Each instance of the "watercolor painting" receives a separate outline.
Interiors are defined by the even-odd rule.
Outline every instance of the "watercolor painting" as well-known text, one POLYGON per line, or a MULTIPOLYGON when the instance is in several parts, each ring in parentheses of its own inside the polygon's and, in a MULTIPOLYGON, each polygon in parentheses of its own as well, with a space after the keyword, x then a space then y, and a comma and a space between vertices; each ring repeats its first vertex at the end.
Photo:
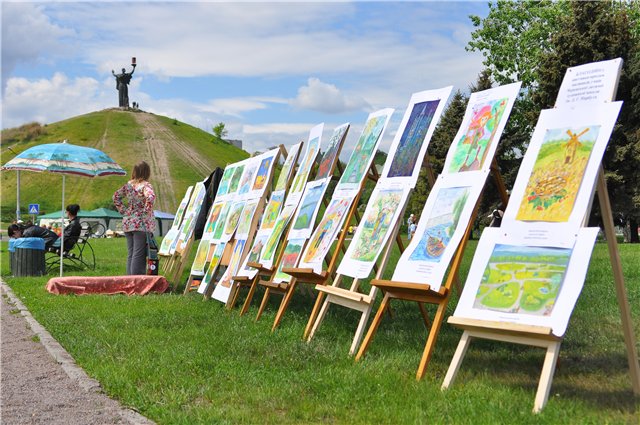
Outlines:
MULTIPOLYGON (((269 236, 268 234, 262 234, 264 235, 259 235, 255 238, 251 249, 248 255, 246 263, 258 263, 260 258, 261 252, 269 236)), ((247 265, 245 268, 246 271, 250 271, 255 270, 247 265)))
POLYGON ((339 182, 339 184, 348 183, 360 183, 368 169, 370 160, 375 153, 375 149, 378 139, 381 134, 388 116, 378 116, 370 119, 366 124, 339 182))
POLYGON ((218 219, 222 210, 225 205, 225 202, 218 202, 213 205, 208 218, 206 224, 204 231, 204 234, 212 234, 214 231, 217 224, 218 219))
POLYGON ((227 202, 223 207, 220 214, 213 234, 212 239, 216 240, 220 239, 222 235, 227 221, 227 217, 232 204, 231 202, 227 202))
POLYGON ((505 312, 543 316, 550 316, 562 287, 563 282, 571 255, 572 249, 537 247, 527 247, 496 244, 483 274, 474 303, 474 308, 505 312))
POLYGON ((351 254, 350 258, 358 261, 367 262, 374 261, 385 240, 387 234, 394 223, 392 221, 396 211, 401 208, 401 203, 403 196, 403 188, 398 189, 383 189, 378 192, 375 198, 369 201, 366 214, 359 226, 359 236, 357 240, 352 241, 352 245, 349 248, 351 254))
POLYGON ((405 177, 412 176, 421 148, 439 104, 441 100, 434 100, 415 104, 403 132, 392 161, 387 177, 405 177))
POLYGON ((525 194, 520 204, 516 219, 523 221, 533 221, 564 222, 568 221, 581 185, 589 159, 600 130, 599 124, 586 127, 571 128, 547 129, 526 187, 525 194))
POLYGON ((336 235, 344 218, 348 212, 352 202, 351 198, 337 199, 332 200, 327 208, 323 217, 311 238, 304 254, 303 263, 313 263, 322 262, 331 245, 334 241, 336 235))
POLYGON ((265 245, 264 250, 261 256, 261 260, 267 261, 272 261, 276 250, 282 235, 294 211, 294 208, 287 206, 282 211, 275 224, 271 234, 265 245))
POLYGON ((302 163, 294 179, 290 192, 295 193, 302 191, 308 179, 309 174, 314 163, 318 152, 320 137, 316 137, 310 141, 302 163))
POLYGON ((229 184, 229 189, 227 193, 235 193, 237 190, 239 186, 240 180, 242 176, 244 171, 245 166, 244 164, 235 168, 233 175, 229 184))
POLYGON ((460 140, 458 140, 448 172, 452 173, 479 170, 483 167, 486 156, 495 134, 498 129, 500 121, 506 109, 508 102, 508 98, 503 98, 480 103, 473 106, 472 113, 472 117, 465 133, 460 140))
POLYGON ((235 202, 230 209, 227 216, 227 221, 224 230, 223 234, 226 236, 230 236, 235 230, 237 226, 243 209, 246 201, 241 201, 239 202, 235 202))
POLYGON ((227 167, 224 172, 219 184, 218 189, 216 193, 216 197, 222 196, 226 194, 229 188, 232 176, 233 176, 235 167, 227 167))
POLYGON ((203 278, 203 283, 205 287, 209 285, 218 268, 221 259, 226 245, 224 242, 220 244, 216 245, 213 255, 206 272, 203 278))
POLYGON ((253 190, 259 190, 265 187, 265 185, 269 176, 269 172, 275 156, 269 156, 271 157, 264 158, 261 162, 258 169, 252 189, 253 190))
POLYGON ((277 219, 283 204, 285 195, 284 191, 279 192, 273 192, 265 210, 260 228, 261 229, 272 229, 277 219))
POLYGON ((322 156, 315 179, 318 180, 329 177, 333 167, 336 158, 339 152, 345 134, 349 128, 349 125, 343 125, 335 130, 329 142, 329 145, 326 152, 322 156))
POLYGON ((302 142, 292 146, 288 155, 280 172, 274 191, 284 190, 290 177, 299 152, 302 146, 302 142))
POLYGON ((276 274, 274 277, 274 282, 288 282, 291 280, 291 276, 281 271, 285 268, 292 268, 296 267, 300 254, 304 246, 306 239, 297 239, 295 240, 289 240, 285 248, 282 259, 279 266, 276 274))
POLYGON ((307 186, 307 190, 306 190, 300 206, 297 213, 296 220, 294 224, 293 229, 297 230, 308 229, 313 226, 312 220, 319 205, 322 199, 326 184, 320 184, 320 185, 312 187, 307 186))
POLYGON ((241 213, 240 218, 238 223, 237 232, 238 235, 245 235, 249 233, 255 212, 258 204, 258 200, 253 200, 246 203, 241 213))
POLYGON ((177 228, 182 220, 184 212, 188 205, 193 188, 193 186, 189 186, 187 189, 185 194, 177 210, 176 214, 172 223, 172 228, 177 228))
POLYGON ((249 192, 255 177, 256 172, 259 165, 256 161, 250 160, 247 164, 244 172, 241 178, 238 193, 241 195, 249 192))
POLYGON ((191 270, 192 274, 204 271, 204 267, 205 267, 209 249, 210 243, 208 240, 202 239, 201 238, 191 270))
POLYGON ((419 242, 409 257, 409 261, 421 261, 438 262, 445 250, 454 234, 468 198, 471 187, 452 187, 450 188, 444 188, 438 192, 423 233, 415 236, 420 238, 419 242))
POLYGON ((219 283, 222 287, 231 288, 232 279, 235 275, 241 261, 242 254, 246 241, 247 240, 237 240, 232 253, 227 269, 224 274, 219 283))

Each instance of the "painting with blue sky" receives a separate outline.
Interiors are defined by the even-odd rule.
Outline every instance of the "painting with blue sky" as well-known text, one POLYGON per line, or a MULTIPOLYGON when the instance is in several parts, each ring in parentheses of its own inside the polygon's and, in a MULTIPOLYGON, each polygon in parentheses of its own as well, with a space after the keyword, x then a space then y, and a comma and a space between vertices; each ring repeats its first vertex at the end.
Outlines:
MULTIPOLYGON (((137 66, 129 87, 130 102, 137 102, 143 111, 174 118, 210 132, 217 123, 224 121, 229 139, 241 139, 245 150, 252 152, 281 144, 288 146, 307 137, 310 128, 323 121, 329 129, 348 121, 355 124, 340 157, 348 159, 369 111, 392 107, 402 112, 412 92, 450 85, 465 92, 482 69, 482 54, 465 50, 474 28, 468 15, 487 16, 487 2, 131 2, 2 2, 2 127, 9 128, 36 121, 46 124, 119 105, 112 71, 131 70, 131 57, 137 57, 137 66)), ((396 130, 403 113, 397 113, 388 127, 396 130)), ((384 138, 380 149, 387 151, 392 138, 384 138)))

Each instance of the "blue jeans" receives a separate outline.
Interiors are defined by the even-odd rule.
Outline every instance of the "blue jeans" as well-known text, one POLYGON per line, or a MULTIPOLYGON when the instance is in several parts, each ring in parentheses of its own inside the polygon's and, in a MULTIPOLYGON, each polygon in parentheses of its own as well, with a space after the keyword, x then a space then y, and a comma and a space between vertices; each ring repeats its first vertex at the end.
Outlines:
POLYGON ((127 275, 145 275, 146 273, 147 239, 146 232, 140 231, 134 231, 130 232, 125 232, 128 250, 126 272, 127 275))

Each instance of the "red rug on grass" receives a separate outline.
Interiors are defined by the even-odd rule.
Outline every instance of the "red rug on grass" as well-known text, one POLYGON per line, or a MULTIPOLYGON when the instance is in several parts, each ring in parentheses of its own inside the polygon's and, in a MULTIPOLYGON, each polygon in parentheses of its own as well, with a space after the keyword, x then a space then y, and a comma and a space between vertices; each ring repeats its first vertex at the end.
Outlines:
POLYGON ((132 294, 144 295, 150 292, 162 293, 166 291, 169 285, 166 279, 162 276, 133 275, 131 276, 86 277, 81 276, 59 277, 53 278, 49 280, 46 286, 47 291, 54 294, 121 294, 134 295, 132 294))

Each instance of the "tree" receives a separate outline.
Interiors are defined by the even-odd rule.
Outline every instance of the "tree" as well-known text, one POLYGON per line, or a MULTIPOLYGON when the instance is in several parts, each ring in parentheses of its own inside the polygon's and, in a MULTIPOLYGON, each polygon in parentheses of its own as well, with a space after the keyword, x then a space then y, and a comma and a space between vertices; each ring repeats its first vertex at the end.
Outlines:
POLYGON ((224 140, 222 139, 227 136, 228 133, 225 127, 225 123, 221 122, 220 122, 215 126, 213 128, 213 133, 216 138, 220 140, 224 140))
POLYGON ((623 105, 603 160, 612 207, 618 217, 631 228, 630 236, 631 242, 639 242, 637 229, 640 216, 640 124, 637 117, 640 110, 640 65, 638 42, 639 38, 634 36, 633 28, 637 28, 639 21, 634 22, 629 10, 640 10, 640 6, 602 2, 576 2, 571 4, 571 14, 564 19, 560 30, 551 37, 551 50, 541 57, 538 71, 539 84, 531 94, 532 101, 537 110, 553 106, 563 77, 568 67, 596 61, 606 60, 621 57, 624 63, 619 82, 616 99, 624 101, 623 105))

